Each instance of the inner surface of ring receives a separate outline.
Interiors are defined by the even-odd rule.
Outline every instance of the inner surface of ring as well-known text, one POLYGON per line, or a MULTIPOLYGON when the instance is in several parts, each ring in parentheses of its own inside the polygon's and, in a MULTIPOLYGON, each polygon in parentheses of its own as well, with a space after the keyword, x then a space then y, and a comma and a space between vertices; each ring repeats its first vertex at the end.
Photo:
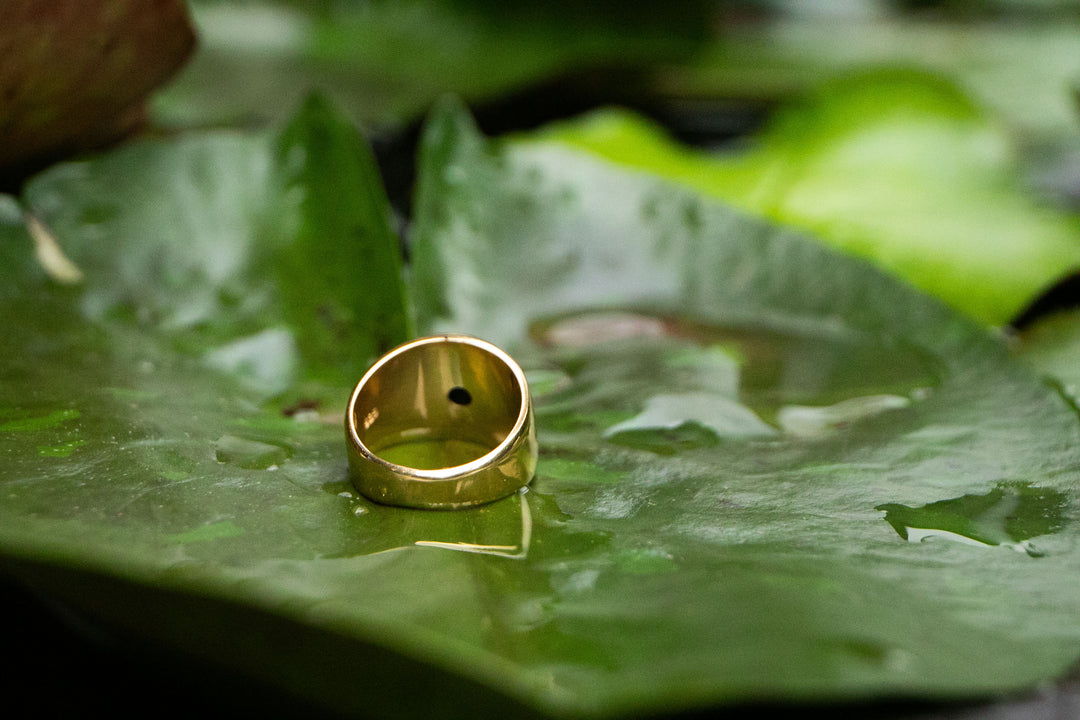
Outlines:
POLYGON ((501 358, 479 347, 461 341, 443 341, 414 346, 391 358, 376 370, 358 392, 353 409, 355 425, 359 439, 372 453, 391 463, 420 470, 454 467, 476 460, 497 447, 513 430, 522 406, 522 392, 514 373, 501 358))

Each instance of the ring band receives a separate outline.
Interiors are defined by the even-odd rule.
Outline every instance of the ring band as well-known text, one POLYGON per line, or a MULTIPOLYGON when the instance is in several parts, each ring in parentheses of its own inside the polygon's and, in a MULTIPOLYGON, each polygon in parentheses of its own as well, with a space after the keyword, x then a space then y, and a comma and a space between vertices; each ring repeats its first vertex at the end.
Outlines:
POLYGON ((456 508, 486 503, 514 493, 532 479, 537 464, 537 445, 531 396, 524 373, 511 357, 489 342, 462 335, 442 335, 415 340, 395 348, 376 362, 359 381, 349 400, 345 419, 350 475, 356 489, 371 500, 385 504, 421 508, 456 508))

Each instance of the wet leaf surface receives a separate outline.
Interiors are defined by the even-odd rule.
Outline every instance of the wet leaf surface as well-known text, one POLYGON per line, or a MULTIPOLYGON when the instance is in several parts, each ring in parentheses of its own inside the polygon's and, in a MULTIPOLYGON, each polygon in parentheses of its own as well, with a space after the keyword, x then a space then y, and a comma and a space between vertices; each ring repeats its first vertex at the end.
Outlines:
POLYGON ((341 417, 349 389, 382 341, 403 333, 403 289, 373 168, 318 102, 275 137, 214 133, 136 145, 102 158, 58 167, 34 180, 21 199, 84 277, 76 284, 52 280, 13 200, 0 202, 0 318, 10 350, 0 368, 0 546, 7 570, 91 617, 256 677, 336 710, 414 717, 501 715, 618 716, 752 701, 978 697, 1026 688, 1061 675, 1080 656, 1077 414, 1058 394, 1014 360, 997 337, 867 264, 832 253, 815 241, 553 142, 489 142, 456 106, 443 107, 428 123, 411 237, 408 288, 420 331, 469 331, 506 347, 534 380, 542 459, 530 491, 471 511, 433 512, 381 507, 358 497, 347 482, 341 417), (1006 487, 1054 512, 1046 521, 1003 521, 1003 533, 1038 547, 1038 557, 989 543, 905 542, 879 507, 951 509, 956 498, 993 498, 1006 487), (326 188, 287 161, 299 146, 358 202, 287 205, 293 220, 281 223, 283 195, 326 188), (355 311, 360 320, 327 326, 343 334, 339 345, 307 332, 326 303, 355 311), (356 269, 371 296, 360 298, 339 273, 357 260, 357 241, 365 258, 387 258, 381 272, 356 269), (321 255, 336 265, 317 276, 321 255))

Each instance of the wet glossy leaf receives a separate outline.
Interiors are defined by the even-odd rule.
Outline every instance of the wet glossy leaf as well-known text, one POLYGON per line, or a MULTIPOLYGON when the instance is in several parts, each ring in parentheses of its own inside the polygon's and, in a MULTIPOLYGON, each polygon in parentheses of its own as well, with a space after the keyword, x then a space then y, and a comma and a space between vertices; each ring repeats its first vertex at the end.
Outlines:
POLYGON ((86 280, 79 285, 79 310, 90 322, 155 334, 186 354, 202 356, 208 366, 243 378, 250 389, 269 396, 297 395, 309 381, 318 401, 321 387, 348 387, 376 356, 408 337, 408 312, 401 273, 402 259, 372 153, 350 124, 317 97, 310 97, 287 127, 273 138, 228 132, 132 145, 95 161, 62 165, 28 184, 25 196, 39 251, 43 243, 57 244, 86 280))
POLYGON ((685 184, 777 222, 808 230, 837 249, 871 260, 982 322, 1007 324, 1038 295, 1080 264, 1080 220, 1043 204, 1021 186, 1009 136, 956 89, 939 78, 913 72, 877 71, 832 81, 801 102, 789 104, 763 133, 744 149, 710 153, 679 146, 654 125, 621 110, 604 111, 558 127, 546 135, 623 164, 685 184))
MULTIPOLYGON (((565 382, 537 400, 544 456, 534 490, 554 497, 572 525, 610 531, 608 561, 620 570, 578 565, 579 592, 550 615, 561 628, 582 617, 611 629, 608 651, 637 693, 612 680, 611 699, 680 691, 739 695, 739 686, 779 693, 927 692, 982 688, 1048 660, 1057 644, 1064 668, 1076 654, 1076 628, 1059 611, 1080 585, 1041 562, 1075 566, 1075 521, 1031 524, 1030 547, 1057 547, 1038 560, 994 546, 945 542, 905 543, 880 514, 892 507, 955 503, 1014 487, 1032 487, 1070 519, 1076 502, 1076 415, 1053 391, 1011 363, 997 339, 866 265, 821 250, 812 240, 708 203, 693 194, 575 152, 559 142, 522 141, 494 145, 477 138, 466 120, 448 111, 429 126, 415 237, 416 299, 429 329, 456 328, 494 337, 565 382), (740 360, 737 400, 760 419, 776 428, 774 436, 733 438, 696 414, 700 373, 674 373, 674 367, 700 367, 706 349, 740 360), (674 398, 687 397, 682 425, 657 421, 654 432, 614 433, 674 398), (639 579, 619 560, 646 557, 661 571, 655 584, 639 579), (616 626, 644 633, 662 606, 664 619, 655 635, 617 640, 616 626), (788 564, 806 561, 814 577, 794 573, 788 564), (664 661, 634 663, 653 650, 664 661), (933 639, 920 633, 932 615, 933 639), (999 643, 1004 655, 983 654, 999 643)), ((960 536, 962 523, 935 528, 960 536)), ((711 379, 717 394, 730 385, 711 379)))
MULTIPOLYGON (((468 511, 430 512, 381 507, 356 496, 346 481, 341 419, 351 373, 381 326, 358 327, 334 359, 296 325, 314 321, 288 283, 301 279, 323 301, 353 307, 353 290, 307 268, 318 244, 346 263, 358 239, 384 244, 380 212, 362 212, 370 232, 347 232, 353 212, 382 204, 320 202, 322 233, 291 232, 281 220, 282 186, 321 187, 289 163, 282 147, 305 147, 311 167, 332 166, 349 192, 379 194, 354 147, 316 141, 315 127, 337 128, 316 104, 276 138, 212 134, 136 146, 104 158, 57 168, 35 181, 23 199, 42 224, 30 235, 10 199, 0 205, 0 317, 10 352, 0 366, 0 549, 6 569, 88 615, 346 711, 407 717, 605 716, 671 711, 747 700, 970 696, 1022 688, 1060 674, 1078 655, 1077 415, 983 330, 866 265, 674 186, 551 143, 497 144, 478 136, 463 112, 448 107, 432 119, 425 140, 408 278, 422 330, 471 331, 506 346, 526 366, 536 397, 542 457, 531 492, 468 511), (1054 520, 1002 525, 1036 552, 1023 554, 989 543, 905 542, 880 506, 966 508, 999 489, 1023 487, 1054 520), (41 257, 50 237, 82 275, 81 284, 41 257)), ((376 306, 400 316, 397 268, 387 266, 376 306)))

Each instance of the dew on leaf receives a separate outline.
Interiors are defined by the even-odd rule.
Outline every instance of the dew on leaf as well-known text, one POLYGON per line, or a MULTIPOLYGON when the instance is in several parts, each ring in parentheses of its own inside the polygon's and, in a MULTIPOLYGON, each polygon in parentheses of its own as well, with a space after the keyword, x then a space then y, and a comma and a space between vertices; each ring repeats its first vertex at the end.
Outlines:
POLYGON ((224 435, 217 439, 214 444, 216 460, 220 463, 234 465, 242 468, 268 470, 285 462, 292 454, 292 449, 282 444, 273 444, 231 435, 224 435))
POLYGON ((767 437, 776 435, 776 430, 762 420, 750 409, 736 401, 717 393, 696 392, 655 395, 646 401, 644 410, 637 416, 608 428, 604 433, 604 437, 611 437, 625 432, 656 429, 673 430, 690 423, 695 423, 710 430, 720 438, 744 438, 767 437))
POLYGON ((893 503, 879 505, 874 508, 885 513, 884 519, 894 528, 900 537, 910 542, 925 542, 933 540, 943 540, 976 546, 1004 546, 1037 558, 1040 554, 1029 542, 1031 538, 1055 533, 1063 527, 1066 495, 1058 490, 1033 486, 1023 482, 1001 482, 990 492, 980 495, 970 494, 917 507, 893 503))
POLYGON ((908 407, 912 403, 908 398, 894 395, 874 395, 848 399, 831 405, 819 406, 785 405, 777 413, 777 421, 783 431, 791 435, 802 437, 815 437, 829 434, 856 422, 890 411, 908 407))
POLYGON ((69 456, 78 448, 86 444, 86 440, 78 439, 56 445, 48 446, 37 446, 38 455, 44 457, 50 457, 65 458, 69 456))

